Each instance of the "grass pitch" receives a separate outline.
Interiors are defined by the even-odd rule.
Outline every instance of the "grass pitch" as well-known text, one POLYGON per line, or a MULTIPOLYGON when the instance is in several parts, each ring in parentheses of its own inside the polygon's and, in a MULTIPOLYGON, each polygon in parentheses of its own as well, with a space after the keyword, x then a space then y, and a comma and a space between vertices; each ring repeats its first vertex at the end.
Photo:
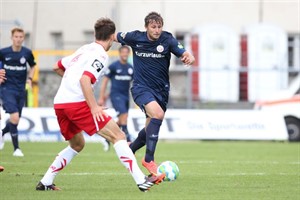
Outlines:
MULTIPOLYGON (((154 187, 147 193, 140 192, 129 174, 120 163, 112 149, 107 153, 103 152, 101 144, 95 143, 88 143, 85 148, 56 178, 55 182, 63 191, 35 191, 35 187, 59 151, 65 147, 68 143, 21 143, 21 147, 26 157, 21 158, 12 157, 12 146, 10 142, 6 142, 5 150, 0 151, 0 164, 5 167, 5 171, 0 173, 0 200, 37 199, 45 200, 52 199, 59 200, 74 199, 150 199, 154 200, 163 199, 178 199, 182 200, 189 199, 244 199, 278 199, 300 200, 300 143, 264 142, 243 142, 239 141, 207 142, 194 141, 190 142, 165 142, 161 141, 158 145, 156 156, 157 162, 171 160, 177 163, 180 169, 179 179, 173 182, 166 182, 154 187)), ((144 152, 144 148, 136 154, 139 164, 144 152)))

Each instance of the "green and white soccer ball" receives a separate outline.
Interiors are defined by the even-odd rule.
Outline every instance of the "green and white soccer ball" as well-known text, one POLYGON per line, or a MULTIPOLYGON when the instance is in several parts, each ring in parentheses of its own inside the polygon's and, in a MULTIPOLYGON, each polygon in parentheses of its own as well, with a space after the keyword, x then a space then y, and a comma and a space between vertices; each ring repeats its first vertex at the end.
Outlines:
POLYGON ((166 177, 165 176, 164 181, 173 181, 177 179, 179 175, 179 169, 175 162, 169 161, 166 161, 162 162, 159 166, 157 170, 157 173, 160 174, 165 173, 166 177))

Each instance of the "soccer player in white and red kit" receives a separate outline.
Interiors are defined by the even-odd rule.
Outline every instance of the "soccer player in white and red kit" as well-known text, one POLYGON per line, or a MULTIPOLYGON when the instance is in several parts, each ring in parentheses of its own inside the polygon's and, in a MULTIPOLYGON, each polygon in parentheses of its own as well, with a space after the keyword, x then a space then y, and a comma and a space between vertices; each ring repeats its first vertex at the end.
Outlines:
POLYGON ((109 50, 114 40, 115 26, 114 22, 107 18, 100 18, 95 24, 94 28, 95 32, 95 42, 85 45, 78 49, 75 53, 60 60, 54 68, 54 72, 63 77, 59 88, 54 100, 54 106, 61 132, 65 139, 69 142, 69 146, 62 150, 55 159, 44 176, 36 187, 36 190, 61 190, 53 184, 55 176, 84 148, 85 142, 82 132, 83 131, 90 135, 97 133, 114 144, 115 151, 120 161, 129 171, 141 191, 148 191, 152 185, 161 183, 163 176, 146 177, 138 166, 134 155, 128 146, 125 135, 114 121, 103 110, 101 106, 98 106, 93 93, 93 86, 100 76, 104 74, 108 59, 107 51, 109 50))
MULTIPOLYGON (((4 69, 0 69, 0 86, 6 79, 5 75, 5 71, 4 69)), ((1 109, 0 112, 0 144, 4 138, 2 138, 2 134, 1 123, 1 109)), ((0 166, 0 172, 4 171, 4 167, 2 166, 0 166)), ((1 103, 0 106, 1 108, 1 103)))

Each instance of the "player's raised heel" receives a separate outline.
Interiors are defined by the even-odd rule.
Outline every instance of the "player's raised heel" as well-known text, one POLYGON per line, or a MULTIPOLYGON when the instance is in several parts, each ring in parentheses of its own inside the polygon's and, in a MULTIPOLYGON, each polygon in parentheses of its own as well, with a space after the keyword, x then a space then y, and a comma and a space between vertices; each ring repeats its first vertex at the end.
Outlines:
POLYGON ((142 165, 148 170, 150 174, 157 175, 157 165, 154 161, 148 162, 145 161, 145 159, 142 160, 142 165))
POLYGON ((49 186, 43 185, 40 181, 36 187, 36 190, 40 191, 44 191, 51 190, 59 191, 62 190, 54 185, 56 184, 48 185, 49 186))

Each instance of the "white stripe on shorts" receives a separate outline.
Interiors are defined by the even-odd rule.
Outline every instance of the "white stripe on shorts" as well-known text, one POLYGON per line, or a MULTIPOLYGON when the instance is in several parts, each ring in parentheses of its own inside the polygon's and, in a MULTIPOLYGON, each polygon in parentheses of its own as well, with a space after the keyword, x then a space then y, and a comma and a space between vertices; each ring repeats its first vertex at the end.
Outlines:
POLYGON ((99 128, 96 118, 94 118, 94 121, 96 128, 97 133, 99 130, 99 128))

